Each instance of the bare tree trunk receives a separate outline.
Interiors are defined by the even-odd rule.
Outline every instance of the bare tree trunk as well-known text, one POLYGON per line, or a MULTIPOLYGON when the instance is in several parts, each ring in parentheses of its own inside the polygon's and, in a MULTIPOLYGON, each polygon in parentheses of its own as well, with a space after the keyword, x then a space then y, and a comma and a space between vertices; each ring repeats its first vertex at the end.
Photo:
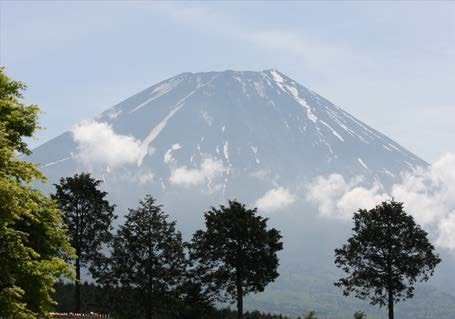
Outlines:
POLYGON ((243 288, 241 285, 240 280, 237 280, 236 286, 237 290, 237 319, 243 319, 243 288))
POLYGON ((80 252, 78 252, 78 255, 76 261, 76 272, 75 291, 74 297, 75 299, 75 306, 74 310, 76 313, 80 313, 81 307, 80 285, 80 281, 81 277, 80 272, 80 252))
POLYGON ((388 289, 388 318, 390 319, 394 319, 394 306, 393 291, 392 289, 388 289))
POLYGON ((146 307, 146 319, 152 319, 152 306, 149 300, 148 301, 146 307))
POLYGON ((81 276, 80 272, 81 264, 81 250, 80 229, 79 225, 80 219, 80 213, 79 209, 77 209, 76 220, 75 238, 73 238, 74 242, 74 247, 76 251, 76 258, 75 262, 76 270, 75 293, 74 298, 75 296, 75 307, 74 311, 79 314, 81 310, 81 303, 80 284, 81 276))
POLYGON ((146 291, 145 301, 146 313, 146 319, 152 319, 153 317, 153 308, 154 304, 152 299, 153 293, 153 289, 152 272, 151 267, 150 265, 148 271, 147 269, 148 275, 148 283, 146 291))

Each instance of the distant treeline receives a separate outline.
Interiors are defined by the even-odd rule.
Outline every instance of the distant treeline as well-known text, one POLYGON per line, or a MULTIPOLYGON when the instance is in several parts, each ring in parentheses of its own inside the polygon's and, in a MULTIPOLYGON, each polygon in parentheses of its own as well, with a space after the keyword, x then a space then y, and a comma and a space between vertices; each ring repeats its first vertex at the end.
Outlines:
MULTIPOLYGON (((108 314, 115 319, 128 319, 141 317, 140 308, 135 297, 134 299, 135 292, 126 289, 102 287, 94 284, 85 283, 81 285, 81 312, 86 313, 91 311, 95 311, 108 314)), ((190 305, 178 299, 170 299, 161 303, 159 307, 155 307, 154 319, 237 319, 237 312, 228 308, 218 309, 212 306, 190 305)), ((71 312, 74 307, 74 284, 67 284, 60 282, 55 285, 55 292, 53 296, 57 303, 56 312, 71 312)), ((289 319, 289 317, 279 314, 275 314, 263 313, 258 311, 244 312, 244 319, 289 319)))

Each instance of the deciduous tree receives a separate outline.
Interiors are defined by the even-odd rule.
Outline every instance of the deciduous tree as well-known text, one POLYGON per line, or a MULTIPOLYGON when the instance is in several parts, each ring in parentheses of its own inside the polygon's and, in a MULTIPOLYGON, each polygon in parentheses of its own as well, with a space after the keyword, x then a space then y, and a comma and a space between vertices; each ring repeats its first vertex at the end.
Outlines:
POLYGON ((23 137, 31 137, 38 128, 37 119, 39 108, 34 105, 27 106, 21 102, 22 97, 21 92, 26 87, 22 83, 9 79, 0 67, 0 318, 35 318, 39 316, 47 317, 53 303, 50 294, 53 290, 53 284, 62 275, 72 276, 72 269, 66 262, 72 253, 61 214, 54 203, 47 197, 31 187, 31 182, 47 181, 36 165, 25 161, 19 155, 27 155, 31 154, 23 137))
POLYGON ((199 271, 203 272, 205 281, 214 290, 219 292, 220 297, 227 297, 237 302, 237 318, 243 318, 243 297, 251 292, 255 293, 263 291, 267 285, 278 277, 277 268, 280 262, 276 253, 282 249, 280 232, 274 228, 268 229, 267 224, 268 219, 257 215, 257 209, 248 209, 242 204, 237 201, 230 201, 228 206, 221 205, 219 209, 212 207, 205 215, 206 230, 199 230, 194 234, 190 248, 191 259, 198 264, 199 271))
POLYGON ((370 210, 360 209, 353 217, 354 224, 352 237, 340 248, 335 250, 336 257, 335 262, 337 266, 346 272, 348 276, 337 281, 335 285, 343 288, 345 295, 353 294, 360 299, 370 299, 371 303, 381 306, 388 306, 389 319, 394 319, 394 303, 413 297, 415 283, 419 281, 427 281, 433 273, 437 264, 441 261, 433 246, 429 241, 426 233, 420 226, 416 224, 413 218, 404 211, 403 204, 392 200, 384 202, 370 210))

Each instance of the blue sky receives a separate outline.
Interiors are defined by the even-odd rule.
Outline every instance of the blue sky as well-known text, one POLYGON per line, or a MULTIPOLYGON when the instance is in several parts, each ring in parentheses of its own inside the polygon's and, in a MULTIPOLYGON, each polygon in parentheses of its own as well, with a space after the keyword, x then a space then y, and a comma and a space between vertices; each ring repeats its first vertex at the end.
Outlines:
POLYGON ((239 70, 261 70, 275 68, 325 97, 430 162, 447 152, 455 150, 455 131, 453 123, 455 116, 455 2, 343 2, 339 1, 313 2, 212 2, 82 1, 77 2, 63 1, 1 1, 0 6, 0 64, 6 66, 7 75, 28 83, 27 102, 38 104, 44 112, 40 121, 46 128, 31 145, 35 146, 55 136, 82 120, 92 117, 135 93, 157 82, 180 73, 230 69, 239 70))

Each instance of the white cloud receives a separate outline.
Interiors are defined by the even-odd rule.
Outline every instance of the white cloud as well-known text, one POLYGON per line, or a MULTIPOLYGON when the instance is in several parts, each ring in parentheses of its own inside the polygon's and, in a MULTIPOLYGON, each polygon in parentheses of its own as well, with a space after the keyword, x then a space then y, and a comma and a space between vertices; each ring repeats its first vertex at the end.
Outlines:
POLYGON ((137 180, 138 180, 140 184, 145 184, 153 182, 154 178, 154 174, 151 172, 147 173, 145 173, 137 175, 137 180))
POLYGON ((371 188, 367 189, 360 187, 356 187, 352 189, 347 193, 343 195, 337 204, 337 208, 341 211, 347 212, 350 211, 351 213, 359 208, 367 207, 372 208, 377 204, 390 198, 387 194, 381 193, 380 191, 382 187, 378 184, 376 184, 371 188))
POLYGON ((210 157, 203 160, 199 168, 189 168, 186 166, 177 167, 171 169, 171 175, 169 180, 171 184, 181 185, 186 186, 192 186, 199 185, 205 182, 206 180, 210 183, 212 179, 217 177, 223 174, 226 170, 226 168, 221 160, 216 160, 210 157))
POLYGON ((419 169, 413 172, 402 174, 400 183, 393 186, 392 191, 392 195, 399 200, 405 202, 410 211, 412 211, 418 222, 425 225, 428 224, 438 223, 441 219, 445 218, 449 212, 455 210, 455 153, 448 153, 438 160, 428 169, 419 169))
POLYGON ((451 213, 445 218, 439 221, 438 226, 439 236, 436 242, 437 245, 448 248, 448 249, 455 250, 455 213, 451 213))
POLYGON ((278 187, 270 190, 265 193, 262 197, 257 200, 255 205, 257 206, 259 210, 270 211, 274 211, 288 206, 295 202, 296 199, 294 195, 289 192, 289 190, 282 187, 278 187))
POLYGON ((116 134, 108 123, 102 123, 94 121, 85 121, 75 126, 72 131, 74 141, 78 144, 78 151, 77 158, 82 161, 85 165, 90 166, 97 164, 104 164, 110 167, 115 167, 123 164, 136 163, 139 159, 141 155, 141 142, 130 136, 116 134))
POLYGON ((428 226, 434 233, 437 245, 455 250, 455 153, 448 153, 428 168, 419 168, 413 171, 402 173, 399 182, 393 185, 388 193, 384 192, 382 185, 376 183, 368 188, 362 184, 362 179, 358 178, 347 182, 341 175, 335 174, 315 178, 306 188, 308 200, 317 206, 321 215, 332 218, 345 219, 350 219, 355 211, 360 208, 370 209, 384 200, 393 198, 404 203, 406 211, 413 215, 417 222, 423 226, 428 226))
POLYGON ((370 188, 366 188, 358 186, 363 182, 362 177, 357 177, 347 182, 342 175, 337 174, 333 174, 326 177, 322 176, 315 178, 311 184, 306 186, 306 199, 311 202, 317 205, 321 215, 332 218, 341 219, 350 219, 354 211, 360 208, 372 208, 378 203, 389 198, 386 194, 381 193, 382 188, 380 184, 375 184, 370 188))

